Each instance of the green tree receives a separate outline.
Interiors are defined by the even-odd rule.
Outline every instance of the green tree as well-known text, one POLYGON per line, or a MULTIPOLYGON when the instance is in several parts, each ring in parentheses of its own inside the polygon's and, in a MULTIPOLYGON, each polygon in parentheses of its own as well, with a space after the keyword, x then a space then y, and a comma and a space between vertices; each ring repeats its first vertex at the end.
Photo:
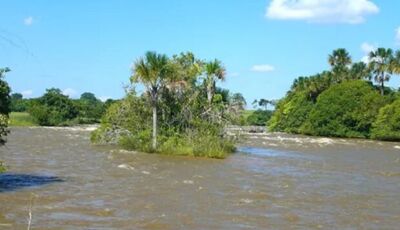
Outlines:
POLYGON ((372 134, 372 138, 377 139, 391 141, 400 141, 400 98, 391 103, 385 106, 380 109, 376 120, 373 124, 372 134))
POLYGON ((358 63, 353 63, 350 69, 348 80, 359 80, 366 79, 370 80, 372 76, 371 77, 371 72, 369 68, 368 69, 368 65, 363 62, 356 62, 358 63))
MULTIPOLYGON (((10 88, 7 83, 4 79, 6 73, 10 71, 10 69, 8 68, 1 68, 0 71, 0 147, 2 144, 3 146, 6 141, 5 136, 9 133, 8 126, 8 117, 10 110, 10 88)), ((2 161, 0 161, 0 173, 6 170, 5 169, 5 168, 2 161)))
POLYGON ((300 133, 300 127, 307 121, 309 114, 312 109, 314 105, 313 101, 309 96, 309 92, 306 90, 298 90, 300 91, 291 92, 283 99, 278 102, 275 110, 271 118, 268 122, 268 126, 269 130, 274 131, 282 131, 292 133, 300 133))
POLYGON ((302 133, 323 136, 350 137, 369 137, 372 124, 375 120, 380 107, 386 103, 384 98, 380 96, 378 92, 375 91, 372 85, 364 81, 357 80, 355 81, 348 81, 331 87, 318 96, 317 102, 311 111, 306 121, 301 128, 302 133))
POLYGON ((374 79, 380 86, 381 96, 382 94, 383 97, 385 88, 384 83, 385 81, 389 81, 392 73, 393 71, 393 59, 394 61, 393 53, 392 49, 378 48, 377 50, 373 51, 370 52, 369 57, 370 60, 369 65, 373 73, 374 77, 374 79))
POLYGON ((205 72, 206 76, 205 79, 205 83, 207 91, 207 99, 210 107, 213 100, 213 98, 215 91, 215 85, 217 80, 224 80, 226 73, 225 67, 223 67, 220 61, 216 59, 214 60, 206 63, 205 66, 205 72))
POLYGON ((157 104, 160 91, 163 88, 171 81, 173 77, 173 73, 171 69, 169 58, 163 54, 157 54, 156 52, 152 52, 148 51, 143 58, 141 58, 134 63, 133 72, 131 79, 131 83, 141 83, 145 86, 148 93, 150 97, 150 101, 152 108, 153 119, 152 138, 152 147, 155 151, 157 147, 157 104))
POLYGON ((394 56, 393 62, 392 65, 393 69, 393 73, 398 74, 400 74, 400 50, 397 50, 394 56))
POLYGON ((268 109, 268 105, 271 104, 271 101, 267 99, 262 98, 262 99, 259 100, 258 103, 259 106, 264 108, 266 112, 268 109))
POLYGON ((10 110, 10 101, 11 103, 10 96, 10 88, 8 84, 4 79, 6 73, 10 71, 10 69, 8 68, 1 68, 0 71, 0 145, 4 144, 6 140, 4 138, 8 133, 9 132, 8 127, 8 117, 10 110))
POLYGON ((241 93, 234 93, 230 98, 230 102, 231 106, 235 107, 237 111, 241 111, 245 109, 246 105, 247 104, 245 99, 241 93))
POLYGON ((33 101, 30 107, 29 112, 35 119, 38 123, 40 125, 54 126, 59 125, 64 125, 78 116, 78 111, 72 100, 67 96, 62 94, 61 89, 52 88, 50 89, 46 89, 46 93, 41 97, 33 101))
POLYGON ((98 100, 94 94, 89 92, 86 92, 82 94, 81 93, 80 100, 84 100, 90 102, 97 102, 98 100))
POLYGON ((348 73, 348 67, 352 62, 351 57, 347 51, 347 50, 343 48, 341 48, 334 50, 328 57, 328 63, 331 65, 333 74, 334 80, 337 83, 343 81, 348 73))
POLYGON ((94 94, 89 92, 86 92, 81 95, 80 99, 76 100, 74 100, 75 105, 79 111, 78 120, 79 123, 94 123, 98 122, 105 111, 104 104, 101 100, 97 99, 95 95, 94 94))
POLYGON ((100 128, 92 134, 92 140, 97 143, 111 142, 120 144, 125 148, 148 152, 154 152, 166 154, 201 156, 217 158, 223 158, 233 150, 232 141, 224 134, 224 126, 234 121, 233 108, 235 104, 229 91, 219 88, 215 89, 211 104, 208 101, 203 62, 198 59, 190 52, 174 55, 170 58, 154 53, 148 53, 142 58, 135 62, 130 82, 143 84, 146 90, 142 95, 136 95, 133 86, 126 90, 127 96, 109 107, 101 122, 100 128), (148 118, 153 115, 153 120, 148 118))
POLYGON ((270 119, 272 115, 272 111, 257 109, 259 110, 257 110, 253 112, 247 117, 246 122, 249 125, 260 126, 264 126, 266 125, 268 120, 270 119))
POLYGON ((14 93, 12 94, 11 95, 11 101, 10 110, 13 112, 23 112, 27 111, 29 105, 29 101, 28 99, 24 99, 22 94, 20 93, 14 93))

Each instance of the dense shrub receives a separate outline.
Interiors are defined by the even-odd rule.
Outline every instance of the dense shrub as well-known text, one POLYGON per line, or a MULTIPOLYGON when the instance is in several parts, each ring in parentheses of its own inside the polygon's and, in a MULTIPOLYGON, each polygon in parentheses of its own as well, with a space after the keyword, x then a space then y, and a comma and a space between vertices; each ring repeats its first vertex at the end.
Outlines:
MULTIPOLYGON (((61 90, 53 88, 51 89, 47 89, 45 94, 41 97, 36 99, 29 99, 29 101, 25 99, 19 99, 15 96, 14 102, 14 106, 18 106, 21 100, 26 100, 25 104, 27 104, 29 108, 28 110, 38 124, 44 126, 67 126, 81 124, 87 124, 98 123, 105 111, 105 104, 98 99, 91 93, 83 93, 80 99, 71 99, 67 96, 62 94, 61 90)), ((112 104, 111 101, 108 105, 112 104)))
POLYGON ((27 111, 29 107, 30 101, 29 99, 24 99, 22 94, 18 93, 14 93, 11 95, 10 108, 11 112, 25 112, 27 111))
POLYGON ((80 99, 76 100, 73 101, 76 108, 77 108, 78 112, 78 118, 76 119, 77 123, 82 124, 89 124, 99 122, 101 118, 105 111, 104 103, 98 99, 97 99, 93 93, 86 92, 81 95, 80 99))
MULTIPOLYGON (((10 69, 6 68, 1 68, 0 71, 0 146, 4 144, 6 142, 5 135, 6 137, 9 132, 8 127, 8 117, 10 110, 10 92, 11 90, 7 82, 3 79, 5 74, 5 73, 10 71, 10 69)), ((0 173, 4 171, 5 171, 5 166, 4 166, 2 161, 0 159, 0 173)))
POLYGON ((66 96, 61 93, 61 90, 52 88, 53 89, 47 89, 45 94, 41 97, 33 102, 29 112, 32 115, 39 125, 48 126, 67 125, 69 121, 77 117, 78 111, 71 100, 66 96))
POLYGON ((400 141, 400 98, 391 103, 385 106, 380 109, 376 120, 373 124, 372 134, 372 138, 377 139, 383 140, 400 141))
POLYGON ((312 109, 314 105, 313 101, 311 100, 307 91, 299 91, 297 92, 290 93, 287 97, 280 101, 278 103, 275 111, 268 123, 269 130, 274 131, 282 131, 292 133, 301 133, 300 128, 303 124, 308 118, 309 114, 312 109))
POLYGON ((253 112, 247 117, 246 122, 247 125, 256 126, 265 126, 267 122, 271 117, 272 115, 272 111, 259 109, 253 112))
POLYGON ((10 103, 11 101, 10 96, 10 92, 11 90, 8 84, 4 79, 4 77, 5 73, 11 71, 7 68, 1 68, 0 71, 0 146, 4 144, 5 142, 5 137, 8 133, 8 115, 10 111, 10 103))
POLYGON ((306 122, 301 128, 301 132, 306 134, 326 136, 347 137, 369 137, 372 124, 375 120, 380 107, 385 104, 385 98, 379 95, 369 83, 359 80, 361 81, 348 81, 331 87, 318 96, 317 102, 311 111, 306 122))
POLYGON ((133 87, 129 89, 126 97, 110 106, 102 120, 100 128, 92 133, 92 141, 96 143, 117 143, 127 149, 165 154, 198 156, 202 157, 223 158, 233 151, 233 142, 224 135, 224 127, 238 119, 245 104, 242 96, 238 94, 231 95, 229 91, 216 87, 216 80, 224 78, 225 71, 218 60, 205 63, 194 58, 192 53, 183 53, 172 58, 152 52, 147 52, 144 57, 135 62, 131 81, 134 87, 137 83, 143 84, 146 90, 142 95, 137 95, 133 87))

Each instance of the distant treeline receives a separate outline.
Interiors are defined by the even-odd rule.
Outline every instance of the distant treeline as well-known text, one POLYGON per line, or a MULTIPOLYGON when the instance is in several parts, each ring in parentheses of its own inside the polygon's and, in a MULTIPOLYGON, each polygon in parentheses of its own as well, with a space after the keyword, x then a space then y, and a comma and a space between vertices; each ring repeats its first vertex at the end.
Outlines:
POLYGON ((385 87, 385 82, 389 80, 392 74, 400 74, 400 50, 395 53, 390 49, 380 48, 370 53, 368 64, 362 62, 352 63, 351 57, 345 49, 337 49, 327 58, 332 69, 315 75, 297 78, 284 98, 278 102, 274 113, 268 124, 270 130, 311 135, 340 137, 371 138, 385 140, 400 140, 400 94, 398 90, 385 87), (378 84, 372 84, 372 79, 378 84))
POLYGON ((79 99, 72 99, 62 93, 60 89, 54 88, 46 90, 45 94, 38 98, 25 99, 22 94, 18 93, 11 94, 10 102, 10 112, 26 112, 30 114, 38 125, 47 126, 51 126, 84 124, 99 123, 101 118, 106 110, 115 100, 110 99, 105 102, 103 102, 92 93, 86 92, 81 95, 79 99))

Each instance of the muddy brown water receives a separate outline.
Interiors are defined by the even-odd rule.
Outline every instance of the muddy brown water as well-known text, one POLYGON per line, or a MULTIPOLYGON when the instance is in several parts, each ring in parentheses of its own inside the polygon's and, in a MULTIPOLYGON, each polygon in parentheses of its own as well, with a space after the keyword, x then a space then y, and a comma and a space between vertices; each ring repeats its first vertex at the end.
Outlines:
POLYGON ((30 211, 31 217, 31 229, 400 229, 400 143, 389 143, 361 140, 350 140, 306 137, 280 134, 253 134, 239 146, 238 152, 223 160, 166 156, 122 151, 109 147, 91 146, 89 139, 89 131, 82 128, 13 128, 7 146, 0 148, 0 158, 6 162, 10 168, 8 172, 0 175, 0 229, 27 229, 30 211))

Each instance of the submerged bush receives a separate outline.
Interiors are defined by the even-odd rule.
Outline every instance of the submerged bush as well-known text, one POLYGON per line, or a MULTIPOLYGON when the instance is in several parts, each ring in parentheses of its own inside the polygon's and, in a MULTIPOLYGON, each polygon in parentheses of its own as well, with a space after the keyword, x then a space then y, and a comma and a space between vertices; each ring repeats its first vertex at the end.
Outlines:
POLYGON ((376 120, 373 124, 372 134, 372 138, 381 140, 396 141, 400 141, 400 98, 391 103, 385 106, 380 109, 376 120))
POLYGON ((6 171, 6 167, 4 165, 2 161, 0 161, 0 173, 1 173, 5 171, 6 171))
POLYGON ((233 142, 223 137, 223 128, 222 124, 218 124, 205 120, 193 118, 185 127, 175 128, 165 125, 160 126, 157 149, 152 149, 151 142, 152 134, 151 125, 148 118, 152 116, 149 109, 145 104, 145 98, 136 96, 133 92, 124 99, 110 106, 102 120, 100 128, 92 132, 91 137, 92 142, 104 144, 109 143, 118 144, 126 149, 152 153, 156 153, 170 155, 180 155, 200 157, 225 158, 227 154, 234 151, 234 146, 233 142))
POLYGON ((96 143, 110 142, 119 144, 124 148, 146 152, 175 155, 185 155, 201 157, 223 158, 234 150, 233 142, 223 135, 223 128, 228 124, 237 119, 243 109, 243 100, 237 95, 232 97, 227 90, 220 89, 215 86, 216 80, 224 78, 225 71, 220 62, 215 60, 206 64, 194 58, 193 54, 187 53, 176 55, 171 59, 164 55, 160 55, 153 52, 149 52, 135 63, 131 80, 132 84, 140 83, 145 86, 146 91, 138 96, 133 89, 129 89, 126 97, 110 106, 102 119, 100 128, 92 133, 92 141, 96 143))

